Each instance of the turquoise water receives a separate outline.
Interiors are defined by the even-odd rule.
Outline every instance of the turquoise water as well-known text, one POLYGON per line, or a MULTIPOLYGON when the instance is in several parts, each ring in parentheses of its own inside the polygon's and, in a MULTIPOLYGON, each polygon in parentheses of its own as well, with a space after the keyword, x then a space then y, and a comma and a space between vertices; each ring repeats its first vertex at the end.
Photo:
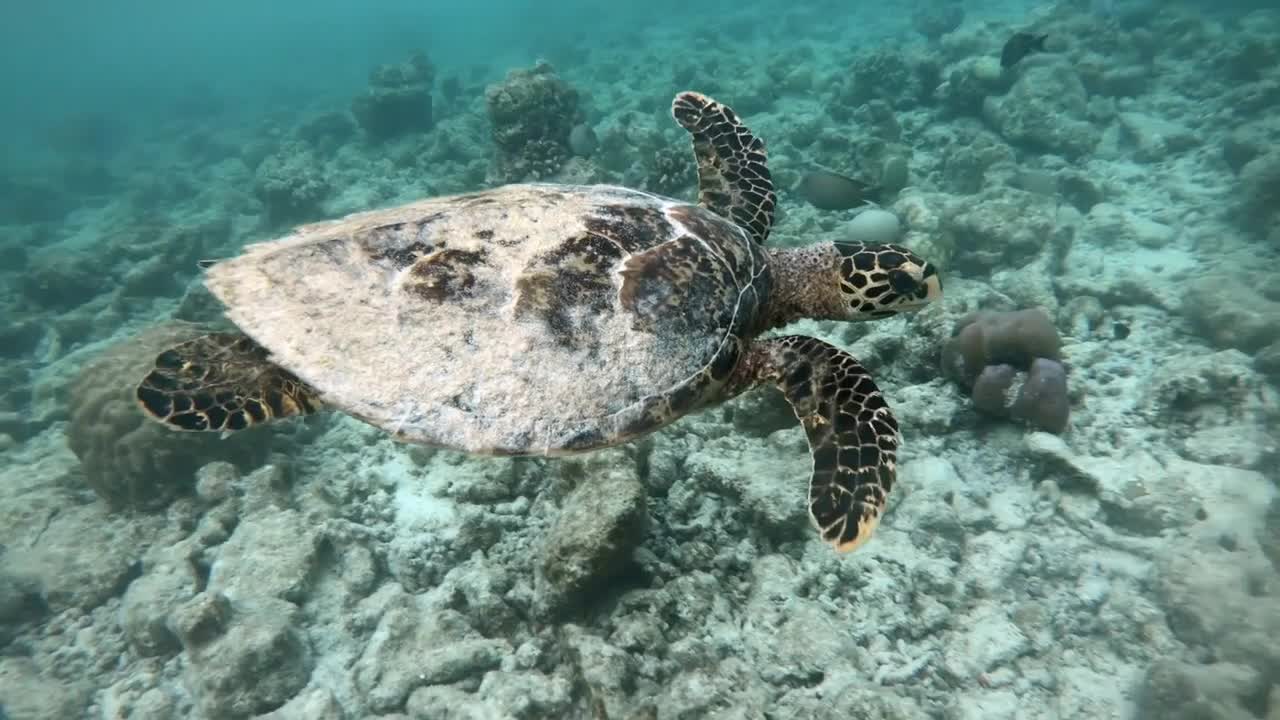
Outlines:
POLYGON ((1280 241, 1280 13, 1265 3, 1013 2, 553 4, 480 0, 470 3, 232 3, 184 10, 152 2, 0 9, 0 309, 0 720, 35 718, 1273 718, 1280 710, 1280 293, 1275 267, 1280 241), (777 208, 771 221, 734 180, 737 158, 718 156, 741 202, 711 200, 700 215, 697 161, 671 104, 681 91, 706 93, 763 143, 777 208), (368 210, 381 215, 307 231, 331 242, 243 259, 244 248, 368 210), (649 397, 670 393, 671 414, 637 412, 649 397), (227 432, 173 432, 146 410, 172 420, 227 432), (461 193, 481 193, 463 212, 456 201, 396 208, 461 193), (568 185, 550 195, 499 187, 525 183, 568 185), (709 364, 730 374, 678 388, 709 364), (615 446, 559 458, 569 442, 615 446), (1001 66, 1007 42, 1031 48, 1001 66))

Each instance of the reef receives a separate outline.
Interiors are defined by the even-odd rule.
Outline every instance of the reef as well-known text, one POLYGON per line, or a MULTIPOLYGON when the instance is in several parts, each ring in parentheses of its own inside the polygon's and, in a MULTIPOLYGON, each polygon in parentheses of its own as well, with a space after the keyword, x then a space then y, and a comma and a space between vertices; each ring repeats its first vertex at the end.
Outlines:
MULTIPOLYGON (((0 492, 0 718, 224 719, 659 718, 728 717, 1037 720, 1151 719, 1262 720, 1280 716, 1280 443, 1280 291, 1275 288, 1280 12, 1221 2, 1212 16, 1188 5, 1064 0, 1022 16, 973 4, 914 3, 896 14, 805 2, 766 16, 753 4, 710 12, 690 3, 677 19, 609 30, 618 8, 594 14, 590 37, 545 44, 555 64, 514 69, 439 53, 439 96, 426 57, 387 67, 327 94, 280 94, 268 111, 192 83, 168 123, 102 130, 76 120, 72 134, 8 163, 0 177, 0 492), (873 540, 843 556, 816 542, 804 498, 811 465, 805 434, 778 393, 751 393, 619 448, 576 458, 476 458, 398 443, 354 419, 327 413, 220 439, 180 435, 141 418, 129 391, 162 346, 219 323, 220 305, 199 287, 199 260, 218 259, 300 222, 509 181, 611 182, 694 201, 697 178, 687 139, 668 116, 673 86, 703 91, 736 107, 764 137, 779 198, 770 247, 893 236, 942 269, 945 299, 917 314, 866 324, 803 322, 790 329, 841 345, 873 371, 904 435, 895 487, 873 540), (877 186, 876 207, 814 208, 799 194, 804 174, 820 166, 877 186), (1003 69, 1000 47, 1019 29, 1049 34, 1045 49, 1003 69)), ((538 7, 521 47, 491 48, 504 57, 542 50, 554 8, 538 7)), ((74 66, 79 48, 65 42, 61 66, 74 66)))

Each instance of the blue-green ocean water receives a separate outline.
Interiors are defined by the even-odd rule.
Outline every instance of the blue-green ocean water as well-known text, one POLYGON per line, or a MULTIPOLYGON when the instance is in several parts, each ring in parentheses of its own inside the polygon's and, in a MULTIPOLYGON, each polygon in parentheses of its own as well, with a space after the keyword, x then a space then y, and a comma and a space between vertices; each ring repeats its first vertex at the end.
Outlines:
MULTIPOLYGON (((535 2, 223 3, 189 7, 133 0, 112 4, 5 4, 0 15, 0 720, 94 718, 1259 718, 1280 714, 1280 169, 1280 11, 1268 2, 839 2, 535 2), (847 349, 871 370, 903 428, 894 489, 873 540, 849 554, 831 551, 809 517, 810 447, 782 396, 764 388, 587 459, 495 460, 406 446, 357 421, 327 412, 238 433, 181 437, 144 418, 133 389, 167 347, 226 321, 201 282, 201 265, 314 221, 515 182, 610 183, 695 203, 698 183, 687 135, 670 119, 673 95, 697 89, 730 106, 765 144, 779 202, 770 247, 869 240, 868 200, 896 218, 890 235, 941 269, 944 298, 922 313, 864 325, 809 319, 785 328, 847 349), (1047 353, 1066 381, 1043 392, 1071 410, 1062 430, 1036 420, 1051 401, 1027 392, 1033 351, 1000 353, 988 338, 971 376, 945 359, 972 312, 1040 309, 1062 349, 1047 353), (825 170, 876 189, 824 210, 806 186, 825 170), (1017 32, 1047 35, 1043 48, 1001 68, 1001 50, 1017 32)), ((557 402, 530 386, 512 404, 537 408, 557 402)))

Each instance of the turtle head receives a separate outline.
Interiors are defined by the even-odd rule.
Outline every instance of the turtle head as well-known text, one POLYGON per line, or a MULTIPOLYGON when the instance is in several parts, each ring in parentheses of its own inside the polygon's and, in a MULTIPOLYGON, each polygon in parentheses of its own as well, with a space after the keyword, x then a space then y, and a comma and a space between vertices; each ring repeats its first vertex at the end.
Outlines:
POLYGON ((773 286, 765 328, 773 328, 804 318, 844 321, 848 322, 880 319, 900 313, 917 311, 940 297, 942 293, 941 279, 935 266, 900 245, 847 242, 828 242, 797 248, 770 249, 773 286))
POLYGON ((844 320, 855 321, 884 318, 899 313, 916 311, 941 297, 942 283, 936 267, 902 246, 890 244, 873 244, 850 242, 833 242, 839 264, 839 290, 844 308, 844 320))

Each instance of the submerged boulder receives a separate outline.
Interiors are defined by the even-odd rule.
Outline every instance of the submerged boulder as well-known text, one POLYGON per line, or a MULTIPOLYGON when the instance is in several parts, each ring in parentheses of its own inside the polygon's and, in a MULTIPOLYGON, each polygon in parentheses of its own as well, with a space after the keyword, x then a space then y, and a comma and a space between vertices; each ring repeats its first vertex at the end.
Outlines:
POLYGON ((433 125, 433 115, 431 90, 435 75, 435 68, 424 53, 418 52, 404 63, 382 65, 370 73, 369 85, 365 93, 352 101, 352 112, 358 124, 371 139, 382 140, 411 133, 429 131, 433 125))

